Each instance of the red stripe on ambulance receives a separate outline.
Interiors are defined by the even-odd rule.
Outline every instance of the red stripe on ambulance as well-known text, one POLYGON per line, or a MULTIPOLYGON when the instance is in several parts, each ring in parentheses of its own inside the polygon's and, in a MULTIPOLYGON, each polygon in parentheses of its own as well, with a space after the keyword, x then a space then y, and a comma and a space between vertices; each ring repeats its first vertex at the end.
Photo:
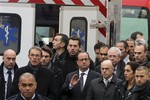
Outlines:
POLYGON ((98 0, 91 0, 91 1, 94 5, 99 6, 99 10, 106 18, 107 14, 107 10, 105 6, 98 0))
POLYGON ((61 0, 52 0, 57 4, 66 4, 61 0))
POLYGON ((84 3, 80 0, 72 0, 72 2, 76 5, 84 5, 84 3))
POLYGON ((20 0, 10 0, 7 2, 18 2, 20 0))

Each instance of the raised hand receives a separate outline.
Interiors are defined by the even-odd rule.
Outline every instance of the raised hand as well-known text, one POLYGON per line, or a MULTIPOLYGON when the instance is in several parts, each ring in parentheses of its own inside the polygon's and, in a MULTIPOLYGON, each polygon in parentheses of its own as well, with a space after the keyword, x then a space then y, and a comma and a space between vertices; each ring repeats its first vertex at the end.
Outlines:
POLYGON ((75 73, 71 79, 70 84, 73 86, 75 86, 79 81, 78 75, 76 74, 75 73))

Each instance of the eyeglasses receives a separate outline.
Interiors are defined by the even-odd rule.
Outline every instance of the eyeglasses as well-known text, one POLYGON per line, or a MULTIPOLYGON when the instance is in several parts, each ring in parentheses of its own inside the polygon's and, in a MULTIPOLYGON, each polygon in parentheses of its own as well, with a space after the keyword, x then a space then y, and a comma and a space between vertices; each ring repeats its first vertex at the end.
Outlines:
POLYGON ((108 55, 109 58, 113 57, 114 58, 119 57, 116 55, 108 55))
POLYGON ((78 59, 78 60, 83 62, 84 61, 89 61, 89 58, 81 58, 83 59, 78 59))
POLYGON ((31 57, 37 57, 37 58, 41 56, 38 54, 30 54, 31 57))

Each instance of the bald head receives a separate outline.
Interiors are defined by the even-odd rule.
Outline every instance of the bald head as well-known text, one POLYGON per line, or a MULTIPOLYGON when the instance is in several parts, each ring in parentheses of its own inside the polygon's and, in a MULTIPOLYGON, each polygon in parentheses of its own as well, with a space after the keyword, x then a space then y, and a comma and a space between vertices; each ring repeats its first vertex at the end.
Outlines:
POLYGON ((101 62, 101 66, 109 65, 110 67, 114 68, 113 65, 112 61, 110 60, 103 60, 105 61, 101 62))
POLYGON ((31 100, 35 92, 37 85, 34 75, 32 75, 32 74, 27 72, 27 73, 22 74, 19 79, 19 84, 18 82, 19 89, 21 93, 26 100, 31 100))
POLYGON ((8 49, 4 51, 4 56, 9 55, 7 54, 12 54, 16 55, 16 52, 15 51, 11 49, 8 49))
POLYGON ((20 82, 23 80, 29 78, 27 79, 32 79, 35 83, 36 81, 34 75, 30 73, 26 72, 27 73, 22 74, 19 79, 19 83, 20 82))
POLYGON ((108 79, 113 75, 114 69, 112 62, 113 61, 108 60, 104 60, 101 64, 101 72, 102 76, 106 79, 108 79))
POLYGON ((11 49, 6 49, 8 50, 4 51, 3 59, 4 65, 7 69, 13 69, 16 63, 16 55, 15 51, 11 49))

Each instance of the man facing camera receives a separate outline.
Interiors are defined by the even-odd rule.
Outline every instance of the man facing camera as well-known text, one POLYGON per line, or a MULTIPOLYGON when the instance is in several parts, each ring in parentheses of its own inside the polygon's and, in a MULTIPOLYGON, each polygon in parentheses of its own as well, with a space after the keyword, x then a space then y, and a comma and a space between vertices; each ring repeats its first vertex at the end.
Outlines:
POLYGON ((150 81, 148 79, 148 74, 149 72, 147 67, 145 66, 141 66, 137 68, 135 72, 135 79, 136 83, 135 87, 134 87, 132 92, 130 96, 131 96, 131 99, 129 100, 150 100, 150 81))
POLYGON ((98 78, 93 80, 90 85, 86 98, 86 100, 112 100, 113 95, 115 95, 114 92, 119 85, 120 88, 120 84, 118 84, 122 82, 121 80, 116 78, 115 74, 113 74, 114 72, 114 67, 111 61, 109 60, 104 60, 101 64, 101 69, 100 67, 101 73, 102 76, 98 78))
MULTIPOLYGON (((96 72, 92 70, 90 70, 90 57, 88 53, 86 52, 80 52, 77 57, 77 60, 76 61, 78 66, 78 70, 75 71, 70 73, 66 76, 66 80, 62 88, 62 95, 67 97, 67 100, 81 100, 86 100, 87 91, 89 87, 90 83, 93 79, 98 78, 100 76, 99 73, 96 72)), ((66 100, 66 99, 63 98, 62 100, 66 100)))
POLYGON ((44 66, 42 66, 40 61, 42 57, 42 52, 41 48, 34 46, 29 49, 29 53, 28 58, 29 56, 29 62, 26 66, 22 67, 17 70, 15 75, 14 78, 13 84, 11 92, 11 95, 14 95, 18 93, 19 91, 17 84, 19 83, 19 77, 24 73, 28 72, 34 75, 36 80, 37 84, 36 92, 44 96, 45 96, 50 99, 54 100, 55 96, 55 91, 53 91, 54 89, 54 77, 53 73, 49 70, 45 68, 42 67, 44 66))
POLYGON ((34 75, 33 75, 30 73, 25 73, 20 76, 18 85, 20 92, 17 94, 7 99, 8 100, 50 100, 48 99, 47 98, 36 93, 35 92, 35 91, 37 87, 37 85, 34 75))

